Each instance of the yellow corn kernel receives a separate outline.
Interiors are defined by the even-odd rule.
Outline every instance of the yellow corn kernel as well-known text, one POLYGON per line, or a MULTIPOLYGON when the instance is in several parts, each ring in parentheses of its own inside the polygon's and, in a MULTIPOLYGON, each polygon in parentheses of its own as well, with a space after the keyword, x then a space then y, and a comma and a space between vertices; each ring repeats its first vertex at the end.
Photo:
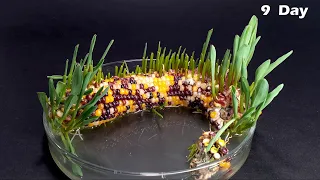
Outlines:
POLYGON ((102 114, 102 110, 101 109, 97 109, 95 112, 95 116, 100 117, 102 114))
POLYGON ((142 109, 145 109, 146 108, 146 104, 144 103, 141 105, 142 109))
POLYGON ((135 112, 135 107, 136 106, 132 105, 130 107, 131 112, 135 112))
POLYGON ((132 84, 131 87, 133 92, 134 91, 136 90, 136 84, 132 84))
POLYGON ((232 163, 228 162, 224 161, 226 162, 221 162, 219 165, 221 168, 226 169, 230 168, 231 164, 232 163))
POLYGON ((121 106, 118 106, 116 107, 119 113, 121 112, 121 106))
POLYGON ((98 105, 98 109, 99 109, 103 110, 104 106, 104 104, 103 103, 99 103, 98 105))
POLYGON ((147 99, 147 95, 145 94, 142 95, 143 99, 147 99))
POLYGON ((126 107, 125 106, 121 106, 121 111, 124 112, 126 111, 126 107))
POLYGON ((153 92, 152 94, 154 98, 157 97, 157 92, 153 92))
POLYGON ((215 118, 217 114, 217 112, 215 111, 211 111, 210 114, 210 118, 215 118))
POLYGON ((132 106, 134 102, 133 100, 129 100, 129 105, 132 106))
POLYGON ((113 102, 114 101, 114 97, 112 96, 110 96, 110 102, 113 102))
POLYGON ((174 81, 174 76, 170 75, 168 76, 170 81, 174 81))
POLYGON ((225 141, 220 138, 217 142, 220 146, 225 146, 226 145, 225 141))
POLYGON ((113 96, 107 96, 105 99, 106 104, 107 103, 111 102, 111 97, 113 96))
POLYGON ((206 102, 204 102, 204 107, 208 107, 208 103, 206 102))
POLYGON ((197 92, 198 88, 195 86, 193 86, 192 89, 193 92, 197 92))
POLYGON ((110 88, 108 91, 108 96, 112 96, 113 94, 112 90, 110 88))
POLYGON ((213 154, 218 152, 218 148, 217 148, 213 146, 210 150, 211 153, 213 154))
POLYGON ((132 90, 132 95, 136 95, 136 90, 132 90))
POLYGON ((125 96, 126 95, 130 94, 129 93, 129 92, 126 88, 124 91, 125 96))
POLYGON ((125 91, 122 87, 120 90, 120 94, 123 95, 124 95, 125 91))

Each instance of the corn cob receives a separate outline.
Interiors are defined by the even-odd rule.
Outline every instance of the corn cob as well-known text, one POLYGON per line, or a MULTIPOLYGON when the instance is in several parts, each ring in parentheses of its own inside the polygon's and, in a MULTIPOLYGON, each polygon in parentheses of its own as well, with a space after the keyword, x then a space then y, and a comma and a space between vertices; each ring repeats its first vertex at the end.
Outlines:
POLYGON ((183 106, 201 110, 209 119, 211 123, 216 129, 220 129, 224 120, 228 120, 227 116, 222 119, 220 115, 221 108, 225 108, 229 106, 231 101, 231 96, 227 92, 221 93, 215 98, 212 97, 211 90, 211 83, 209 79, 202 81, 199 78, 198 74, 191 75, 191 70, 187 74, 171 71, 164 73, 160 76, 157 72, 145 74, 130 75, 122 77, 114 76, 110 78, 101 79, 100 83, 94 81, 88 86, 87 90, 93 88, 92 92, 82 98, 81 103, 83 105, 90 101, 95 94, 101 87, 105 88, 109 87, 107 94, 100 99, 96 104, 98 108, 92 115, 100 118, 93 122, 88 124, 88 127, 95 127, 111 121, 117 117, 132 112, 136 112, 160 106, 168 107, 171 106, 183 106))

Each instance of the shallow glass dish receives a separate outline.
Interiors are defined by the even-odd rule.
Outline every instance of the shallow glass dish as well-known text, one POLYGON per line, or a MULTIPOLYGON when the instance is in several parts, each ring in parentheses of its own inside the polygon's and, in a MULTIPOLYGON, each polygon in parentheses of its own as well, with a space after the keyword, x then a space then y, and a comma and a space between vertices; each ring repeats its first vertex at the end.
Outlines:
MULTIPOLYGON (((227 146, 229 150, 228 154, 220 159, 191 169, 186 157, 189 153, 187 149, 192 144, 197 141, 203 130, 207 131, 209 127, 209 123, 203 115, 195 113, 190 108, 180 107, 170 107, 159 112, 164 115, 163 119, 150 112, 146 111, 129 114, 99 127, 81 130, 81 136, 71 134, 73 144, 78 156, 74 156, 65 149, 59 136, 52 131, 50 125, 44 115, 43 122, 46 134, 48 138, 50 152, 57 166, 71 179, 207 179, 228 179, 238 171, 247 158, 251 147, 252 138, 255 130, 256 125, 249 129, 243 135, 232 137, 227 146), (77 164, 81 167, 83 174, 82 178, 75 176, 72 172, 72 162, 77 164), (219 168, 219 163, 229 160, 232 166, 228 169, 219 168)), ((103 69, 104 73, 110 72, 112 74, 116 65, 120 66, 123 61, 104 64, 103 69)), ((127 63, 130 69, 142 60, 128 60, 127 63)))

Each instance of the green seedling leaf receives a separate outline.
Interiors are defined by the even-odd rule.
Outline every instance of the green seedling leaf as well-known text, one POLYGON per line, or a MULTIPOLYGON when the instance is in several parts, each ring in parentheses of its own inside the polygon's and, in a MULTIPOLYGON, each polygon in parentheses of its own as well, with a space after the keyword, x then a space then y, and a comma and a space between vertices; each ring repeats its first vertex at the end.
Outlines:
POLYGON ((284 86, 284 84, 281 84, 279 85, 272 91, 268 94, 265 104, 264 104, 262 109, 263 109, 269 105, 273 100, 280 92, 283 88, 284 86))
POLYGON ((82 70, 84 66, 84 65, 86 62, 88 58, 88 55, 90 54, 87 53, 84 58, 82 62, 80 64, 82 70))
POLYGON ((245 106, 247 110, 249 107, 250 95, 250 91, 248 81, 246 78, 242 77, 241 80, 241 91, 244 93, 245 97, 245 106))
POLYGON ((97 108, 97 106, 92 106, 92 107, 88 109, 83 111, 83 112, 79 118, 78 120, 80 121, 84 121, 85 120, 94 112, 95 112, 95 111, 97 108))
POLYGON ((72 83, 71 94, 74 95, 78 95, 80 94, 83 82, 83 75, 81 70, 80 65, 76 65, 75 71, 73 76, 72 83))
POLYGON ((61 122, 66 119, 66 118, 68 114, 70 109, 71 109, 72 105, 75 105, 78 99, 79 98, 75 95, 72 95, 68 96, 68 97, 64 103, 64 111, 63 115, 59 120, 59 122, 61 122))
POLYGON ((53 110, 55 106, 54 100, 55 102, 56 94, 56 93, 54 85, 53 79, 49 79, 49 91, 50 103, 52 107, 53 110))
POLYGON ((261 79, 258 83, 256 88, 253 93, 252 98, 252 105, 250 106, 255 107, 256 107, 263 102, 266 98, 268 94, 269 86, 268 81, 265 79, 261 79))
POLYGON ((249 57, 246 63, 247 67, 250 62, 254 54, 255 48, 257 44, 261 38, 261 36, 260 36, 256 39, 255 40, 252 44, 251 44, 249 57))
POLYGON ((118 74, 118 66, 115 66, 115 76, 118 76, 119 72, 118 74))
POLYGON ((48 113, 47 100, 48 98, 45 92, 37 92, 38 98, 42 107, 44 112, 45 112, 47 119, 48 117, 48 113))
POLYGON ((89 89, 85 91, 83 95, 88 95, 93 92, 93 88, 89 88, 89 89))
POLYGON ((52 76, 47 76, 47 78, 55 80, 61 80, 65 77, 61 75, 50 75, 52 76))
MULTIPOLYGON (((80 95, 83 96, 81 95, 85 94, 86 89, 90 81, 91 75, 92 77, 92 72, 89 72, 85 75, 81 90, 80 95)), ((91 90, 92 91, 87 94, 89 94, 93 91, 91 90)))
POLYGON ((231 87, 232 98, 232 102, 234 114, 234 118, 237 118, 238 116, 238 101, 236 95, 236 90, 234 86, 231 87))
POLYGON ((216 96, 215 89, 215 73, 216 57, 216 50, 214 46, 212 45, 211 44, 210 53, 211 69, 211 79, 212 77, 211 81, 212 79, 211 85, 212 83, 212 96, 214 97, 216 96))
POLYGON ((67 73, 69 60, 67 58, 64 72, 63 78, 63 82, 66 83, 67 73))
POLYGON ((66 88, 66 83, 64 83, 60 81, 58 83, 57 81, 56 90, 57 97, 56 100, 57 102, 55 103, 60 104, 61 101, 64 94, 65 94, 66 88))
POLYGON ((206 147, 205 151, 206 153, 209 152, 214 143, 217 141, 226 130, 236 119, 232 119, 226 123, 217 133, 214 138, 212 138, 208 146, 206 147))
POLYGON ((265 76, 269 74, 274 69, 288 58, 293 52, 292 49, 291 51, 280 57, 274 62, 271 64, 270 65, 267 71, 266 72, 265 76))
POLYGON ((252 115, 256 110, 256 108, 254 107, 252 107, 247 110, 245 112, 242 116, 237 122, 234 128, 235 129, 236 129, 242 124, 246 121, 250 120, 252 119, 252 115))
POLYGON ((83 125, 85 126, 94 121, 98 120, 100 118, 96 116, 92 116, 94 117, 90 117, 82 122, 83 125))
POLYGON ((80 166, 77 164, 73 162, 72 165, 72 170, 74 174, 79 176, 82 177, 83 175, 83 173, 80 166))
POLYGON ((271 61, 269 60, 267 60, 261 64, 257 69, 255 75, 255 82, 257 82, 264 78, 266 76, 268 68, 269 68, 270 64, 271 61))

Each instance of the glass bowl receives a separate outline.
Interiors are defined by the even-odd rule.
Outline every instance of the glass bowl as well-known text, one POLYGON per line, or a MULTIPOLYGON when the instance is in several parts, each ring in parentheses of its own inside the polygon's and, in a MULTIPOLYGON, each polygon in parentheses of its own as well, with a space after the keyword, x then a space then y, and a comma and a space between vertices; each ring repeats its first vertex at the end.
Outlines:
MULTIPOLYGON (((161 119, 159 116, 147 111, 133 113, 118 118, 113 121, 99 127, 85 129, 81 131, 81 136, 75 133, 70 135, 77 154, 76 156, 68 152, 64 147, 59 135, 52 131, 50 125, 43 115, 43 122, 48 141, 50 152, 57 166, 71 179, 209 179, 228 179, 238 171, 247 158, 250 151, 252 139, 255 129, 255 125, 240 136, 236 136, 232 137, 228 144, 229 153, 218 160, 204 164, 195 168, 189 168, 189 164, 187 161, 188 147, 197 141, 203 130, 207 131, 209 127, 208 121, 203 115, 192 112, 191 109, 183 107, 169 107, 159 112, 165 116, 161 119), (75 163, 81 167, 83 175, 82 177, 74 175, 72 171, 72 164, 75 163), (232 164, 229 169, 220 168, 219 164, 227 160, 232 164)), ((115 65, 121 65, 122 61, 104 64, 103 69, 104 73, 109 72, 113 74, 115 65)), ((130 69, 142 61, 138 59, 126 61, 130 69)))

